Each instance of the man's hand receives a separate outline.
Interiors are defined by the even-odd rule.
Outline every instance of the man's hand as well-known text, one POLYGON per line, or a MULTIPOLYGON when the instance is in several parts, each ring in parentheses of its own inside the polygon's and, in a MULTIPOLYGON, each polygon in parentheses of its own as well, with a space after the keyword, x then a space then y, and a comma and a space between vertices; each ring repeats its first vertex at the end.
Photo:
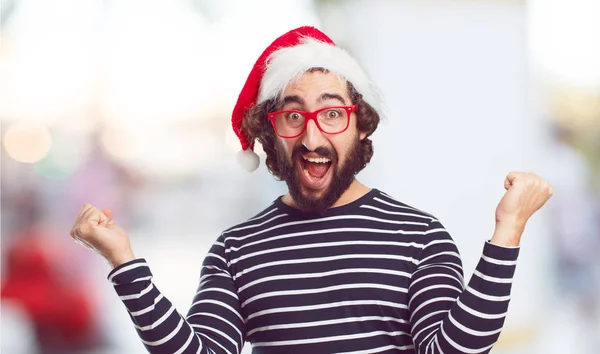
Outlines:
POLYGON ((518 246, 526 224, 529 218, 549 200, 553 193, 553 190, 549 182, 532 173, 512 172, 507 175, 504 183, 504 187, 507 191, 498 205, 496 211, 496 227, 491 242, 501 246, 518 246))
POLYGON ((80 212, 70 233, 71 237, 77 242, 89 248, 103 256, 114 267, 135 259, 131 249, 129 239, 125 231, 118 226, 113 221, 111 212, 108 208, 101 211, 89 204, 85 204, 80 212))

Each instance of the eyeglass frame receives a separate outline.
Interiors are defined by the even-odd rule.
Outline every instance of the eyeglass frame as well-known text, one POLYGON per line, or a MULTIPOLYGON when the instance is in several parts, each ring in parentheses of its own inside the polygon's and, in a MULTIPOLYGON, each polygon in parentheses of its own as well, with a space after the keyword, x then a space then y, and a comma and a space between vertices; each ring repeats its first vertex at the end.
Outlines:
POLYGON ((357 104, 349 106, 331 106, 322 108, 315 111, 311 112, 296 110, 287 110, 281 111, 271 112, 267 114, 268 118, 272 124, 274 130, 277 135, 282 138, 286 139, 290 139, 298 137, 302 135, 306 131, 309 120, 313 120, 320 131, 325 134, 332 135, 338 134, 342 133, 348 129, 350 121, 351 114, 357 111, 357 104), (323 130, 319 123, 317 118, 319 113, 326 110, 335 108, 340 109, 344 109, 347 111, 348 115, 346 126, 343 130, 335 133, 329 133, 323 130), (305 117, 304 125, 302 129, 299 134, 292 136, 284 136, 278 133, 275 121, 277 115, 281 114, 283 113, 298 113, 305 117))

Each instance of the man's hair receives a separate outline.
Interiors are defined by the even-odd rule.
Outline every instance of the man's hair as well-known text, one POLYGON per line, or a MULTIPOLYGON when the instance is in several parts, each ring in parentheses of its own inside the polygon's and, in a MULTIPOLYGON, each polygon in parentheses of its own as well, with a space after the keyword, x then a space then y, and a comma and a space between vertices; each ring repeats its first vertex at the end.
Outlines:
MULTIPOLYGON (((277 136, 268 118, 267 114, 276 110, 278 105, 277 100, 273 99, 254 106, 247 110, 242 122, 242 128, 246 131, 249 136, 250 140, 257 139, 262 146, 266 154, 266 163, 268 170, 278 179, 282 179, 277 161, 276 142, 277 136)), ((352 103, 357 105, 357 110, 355 111, 358 131, 366 133, 365 138, 360 141, 360 149, 362 150, 360 168, 355 172, 357 173, 364 169, 371 159, 373 152, 372 141, 368 138, 376 129, 380 121, 380 117, 373 107, 368 104, 350 82, 346 81, 348 93, 352 103)))

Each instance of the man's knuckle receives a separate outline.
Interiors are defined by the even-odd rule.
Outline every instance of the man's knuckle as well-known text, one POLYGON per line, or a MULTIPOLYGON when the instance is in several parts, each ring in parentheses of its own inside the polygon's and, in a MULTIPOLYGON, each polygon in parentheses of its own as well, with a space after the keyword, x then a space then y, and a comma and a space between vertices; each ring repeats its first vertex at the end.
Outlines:
POLYGON ((77 229, 77 234, 80 236, 87 236, 88 233, 88 229, 87 224, 81 224, 77 229))

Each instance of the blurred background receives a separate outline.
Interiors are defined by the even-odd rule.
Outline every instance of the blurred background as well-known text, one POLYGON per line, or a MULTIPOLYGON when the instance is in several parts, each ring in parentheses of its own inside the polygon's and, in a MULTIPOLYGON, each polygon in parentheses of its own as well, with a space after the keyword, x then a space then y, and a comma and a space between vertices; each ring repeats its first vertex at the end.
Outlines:
POLYGON ((433 213, 445 224, 459 246, 468 280, 494 227, 494 209, 504 193, 503 178, 512 170, 533 171, 553 182, 556 195, 530 222, 524 235, 509 314, 502 336, 492 353, 599 353, 600 331, 600 0, 405 0, 2 0, 0 10, 1 228, 1 353, 145 353, 125 310, 106 278, 111 267, 99 256, 71 241, 69 231, 84 202, 112 209, 117 222, 129 232, 136 255, 148 259, 158 287, 185 314, 192 301, 204 255, 221 231, 259 212, 287 189, 268 173, 264 165, 250 175, 235 162, 239 144, 230 127, 230 112, 254 61, 273 39, 299 25, 316 25, 357 58, 379 86, 387 101, 387 116, 373 137, 376 154, 358 179, 420 209, 433 213))

